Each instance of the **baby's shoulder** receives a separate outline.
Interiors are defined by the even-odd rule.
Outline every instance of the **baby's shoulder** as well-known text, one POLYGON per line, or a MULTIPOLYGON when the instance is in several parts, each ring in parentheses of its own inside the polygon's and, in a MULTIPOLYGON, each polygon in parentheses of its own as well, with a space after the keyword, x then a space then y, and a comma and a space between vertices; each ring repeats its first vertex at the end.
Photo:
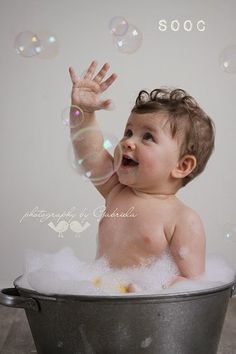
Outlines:
POLYGON ((179 200, 178 203, 177 209, 177 213, 176 224, 182 225, 183 223, 190 226, 197 225, 197 224, 202 225, 202 221, 199 215, 196 211, 179 200))

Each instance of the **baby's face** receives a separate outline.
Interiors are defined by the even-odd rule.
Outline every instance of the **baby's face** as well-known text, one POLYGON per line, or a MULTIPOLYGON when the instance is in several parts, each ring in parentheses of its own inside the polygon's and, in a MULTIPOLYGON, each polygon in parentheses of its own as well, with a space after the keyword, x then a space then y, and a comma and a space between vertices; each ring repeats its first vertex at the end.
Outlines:
MULTIPOLYGON (((143 191, 157 193, 165 189, 170 182, 171 172, 177 164, 179 157, 180 148, 177 140, 172 138, 167 115, 161 111, 157 113, 149 113, 143 114, 131 113, 125 129, 124 136, 120 142, 122 148, 123 156, 122 163, 117 173, 120 183, 131 187, 140 189, 143 191)), ((115 159, 116 161, 116 152, 115 159)))

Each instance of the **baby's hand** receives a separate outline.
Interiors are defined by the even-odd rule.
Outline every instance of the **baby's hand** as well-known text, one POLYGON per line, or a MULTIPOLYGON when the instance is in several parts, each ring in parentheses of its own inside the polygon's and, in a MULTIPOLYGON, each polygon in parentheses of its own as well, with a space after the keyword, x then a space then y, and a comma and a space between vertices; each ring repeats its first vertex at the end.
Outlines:
POLYGON ((127 287, 127 292, 130 293, 137 292, 141 290, 139 286, 137 284, 133 283, 129 283, 127 287))
POLYGON ((170 280, 163 284, 162 283, 162 288, 165 289, 166 289, 172 286, 176 283, 180 281, 184 281, 188 279, 187 278, 180 276, 174 276, 174 277, 170 279, 170 280))
POLYGON ((71 96, 72 105, 78 106, 85 112, 91 113, 97 110, 109 108, 108 107, 112 101, 110 99, 102 100, 100 97, 103 92, 114 82, 117 77, 114 73, 111 75, 104 81, 103 80, 109 69, 109 64, 105 63, 97 74, 94 77, 94 73, 97 65, 96 61, 93 61, 90 65, 81 79, 77 77, 75 71, 71 66, 69 69, 71 80, 73 84, 71 96))

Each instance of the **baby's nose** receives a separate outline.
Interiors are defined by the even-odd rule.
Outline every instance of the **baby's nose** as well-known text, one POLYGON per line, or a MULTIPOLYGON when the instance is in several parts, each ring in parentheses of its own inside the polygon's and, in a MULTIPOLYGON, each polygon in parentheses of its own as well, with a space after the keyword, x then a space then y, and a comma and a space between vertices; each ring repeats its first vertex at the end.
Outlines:
POLYGON ((133 151, 135 150, 136 146, 133 140, 129 139, 127 139, 127 140, 123 142, 123 146, 127 149, 129 149, 133 151))

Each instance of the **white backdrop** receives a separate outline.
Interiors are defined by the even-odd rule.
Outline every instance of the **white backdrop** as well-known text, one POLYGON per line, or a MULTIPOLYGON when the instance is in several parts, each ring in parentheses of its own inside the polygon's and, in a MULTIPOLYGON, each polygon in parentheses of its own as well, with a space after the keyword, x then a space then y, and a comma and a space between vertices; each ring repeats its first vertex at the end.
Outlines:
POLYGON ((0 131, 1 173, 0 193, 1 197, 0 268, 0 287, 10 285, 13 279, 23 272, 24 249, 30 248, 43 251, 56 251, 66 246, 71 246, 82 260, 90 260, 95 256, 98 221, 94 213, 97 208, 103 205, 103 200, 92 185, 73 173, 68 161, 69 131, 61 122, 61 113, 70 102, 70 83, 68 68, 71 64, 81 74, 92 59, 96 58, 101 66, 107 60, 111 65, 111 70, 119 74, 116 83, 110 88, 108 96, 114 100, 116 110, 108 112, 99 112, 98 117, 102 128, 121 137, 128 116, 137 94, 142 88, 151 89, 167 85, 183 88, 196 98, 205 111, 213 118, 216 126, 216 149, 204 173, 178 193, 180 198, 199 213, 203 220, 207 234, 207 252, 223 255, 236 270, 236 239, 226 240, 223 229, 226 222, 236 223, 235 210, 235 137, 236 131, 235 108, 236 74, 225 73, 219 66, 219 53, 227 46, 236 44, 236 24, 235 20, 236 2, 232 0, 170 1, 148 0, 144 1, 124 0, 120 1, 108 0, 92 1, 70 0, 0 0, 0 101, 1 127, 0 131), (17 54, 14 48, 15 36, 26 30, 36 31, 51 30, 57 35, 60 53, 52 59, 25 58, 17 54), (125 16, 129 22, 137 26, 143 34, 143 43, 139 50, 132 54, 122 54, 113 45, 108 26, 110 19, 120 15, 125 16), (88 228, 79 234, 65 228, 62 237, 47 224, 62 221, 76 220, 88 228), (171 31, 169 22, 175 19, 182 23, 186 20, 192 20, 194 27, 189 33, 181 27, 179 31, 171 31), (206 30, 201 32, 197 30, 195 24, 200 18, 206 22, 206 30), (158 29, 158 22, 164 18, 168 24, 168 30, 163 32, 158 29), (64 216, 59 220, 51 215, 64 213, 72 214, 71 219, 64 216), (46 218, 39 217, 42 210, 49 214, 46 218), (24 218, 32 210, 36 211, 24 218))

